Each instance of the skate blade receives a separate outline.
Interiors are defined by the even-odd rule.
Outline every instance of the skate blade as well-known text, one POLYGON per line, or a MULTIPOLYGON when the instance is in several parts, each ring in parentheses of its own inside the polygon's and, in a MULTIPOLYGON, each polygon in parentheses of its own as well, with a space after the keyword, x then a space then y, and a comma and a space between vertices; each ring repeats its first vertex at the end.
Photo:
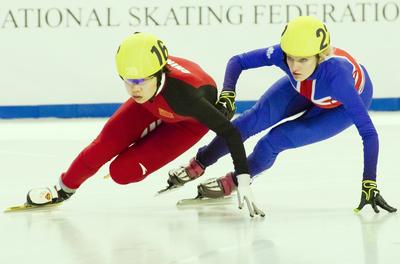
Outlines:
POLYGON ((63 203, 59 203, 51 204, 37 206, 28 204, 25 203, 25 204, 14 206, 9 207, 4 210, 4 213, 15 212, 19 212, 33 210, 48 209, 48 208, 60 206, 63 203))
POLYGON ((192 206, 201 205, 207 206, 220 205, 227 205, 232 204, 233 198, 232 194, 231 196, 227 196, 220 198, 198 198, 200 197, 185 199, 179 200, 176 205, 178 207, 192 206))
POLYGON ((173 192, 174 191, 175 191, 181 187, 183 186, 169 186, 163 189, 158 191, 155 195, 156 197, 162 195, 173 192))

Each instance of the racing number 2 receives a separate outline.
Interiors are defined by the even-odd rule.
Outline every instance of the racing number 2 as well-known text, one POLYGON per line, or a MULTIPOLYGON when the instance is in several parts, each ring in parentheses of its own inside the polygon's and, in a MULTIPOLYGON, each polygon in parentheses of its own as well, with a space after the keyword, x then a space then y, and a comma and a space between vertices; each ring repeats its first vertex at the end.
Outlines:
POLYGON ((326 41, 327 35, 327 31, 325 27, 325 29, 321 28, 318 28, 316 31, 316 37, 319 38, 322 34, 322 38, 320 46, 320 50, 321 50, 325 49, 328 45, 328 43, 326 41))

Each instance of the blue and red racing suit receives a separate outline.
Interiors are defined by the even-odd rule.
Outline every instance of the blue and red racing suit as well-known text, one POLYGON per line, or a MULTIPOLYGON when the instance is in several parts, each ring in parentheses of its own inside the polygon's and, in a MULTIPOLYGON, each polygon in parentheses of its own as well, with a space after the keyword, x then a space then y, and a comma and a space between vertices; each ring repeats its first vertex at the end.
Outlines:
MULTIPOLYGON (((248 164, 251 176, 256 175, 272 166, 278 154, 284 150, 303 146, 324 140, 336 135, 353 124, 355 124, 362 139, 364 147, 364 166, 363 179, 375 180, 379 146, 377 132, 367 111, 372 99, 373 87, 365 67, 356 62, 354 58, 346 52, 337 48, 332 48, 332 54, 319 64, 310 77, 303 81, 295 81, 286 62, 286 56, 279 44, 234 56, 228 61, 224 82, 224 90, 235 90, 237 80, 243 70, 274 65, 285 71, 286 75, 274 83, 262 96, 253 107, 245 112, 233 121, 234 126, 238 128, 244 140, 276 124, 286 118, 302 113, 299 117, 282 123, 272 129, 258 141, 253 151, 248 157, 248 164)), ((199 149, 196 158, 205 166, 211 165, 228 152, 222 138, 216 137, 210 144, 199 149)))

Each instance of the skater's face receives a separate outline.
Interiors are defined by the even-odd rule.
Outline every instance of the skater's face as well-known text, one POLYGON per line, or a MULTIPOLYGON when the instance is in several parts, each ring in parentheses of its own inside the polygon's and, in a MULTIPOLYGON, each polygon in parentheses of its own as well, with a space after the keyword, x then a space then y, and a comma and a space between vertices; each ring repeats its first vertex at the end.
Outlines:
POLYGON ((318 58, 317 56, 305 57, 298 57, 287 54, 286 58, 287 62, 287 66, 288 65, 292 75, 296 81, 301 81, 305 80, 309 77, 310 77, 316 68, 318 63, 318 58))
POLYGON ((136 102, 141 104, 146 102, 153 97, 157 90, 157 78, 154 76, 152 76, 147 78, 135 80, 124 80, 124 83, 128 93, 136 102))

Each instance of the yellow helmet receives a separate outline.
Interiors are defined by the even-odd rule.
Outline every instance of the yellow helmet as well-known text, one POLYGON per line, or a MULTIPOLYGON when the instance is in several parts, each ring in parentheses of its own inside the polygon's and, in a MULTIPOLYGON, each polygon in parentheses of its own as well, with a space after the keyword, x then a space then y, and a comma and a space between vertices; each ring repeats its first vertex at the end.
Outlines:
POLYGON ((308 57, 319 54, 328 48, 330 44, 330 35, 326 27, 323 22, 314 17, 310 16, 300 16, 288 22, 282 34, 280 44, 283 51, 288 54, 293 56, 304 57, 308 57))
POLYGON ((140 79, 148 77, 154 74, 160 70, 166 65, 168 56, 168 51, 161 40, 160 40, 155 36, 151 34, 142 32, 143 33, 136 33, 125 38, 119 46, 116 56, 116 65, 118 73, 123 79, 140 79))

